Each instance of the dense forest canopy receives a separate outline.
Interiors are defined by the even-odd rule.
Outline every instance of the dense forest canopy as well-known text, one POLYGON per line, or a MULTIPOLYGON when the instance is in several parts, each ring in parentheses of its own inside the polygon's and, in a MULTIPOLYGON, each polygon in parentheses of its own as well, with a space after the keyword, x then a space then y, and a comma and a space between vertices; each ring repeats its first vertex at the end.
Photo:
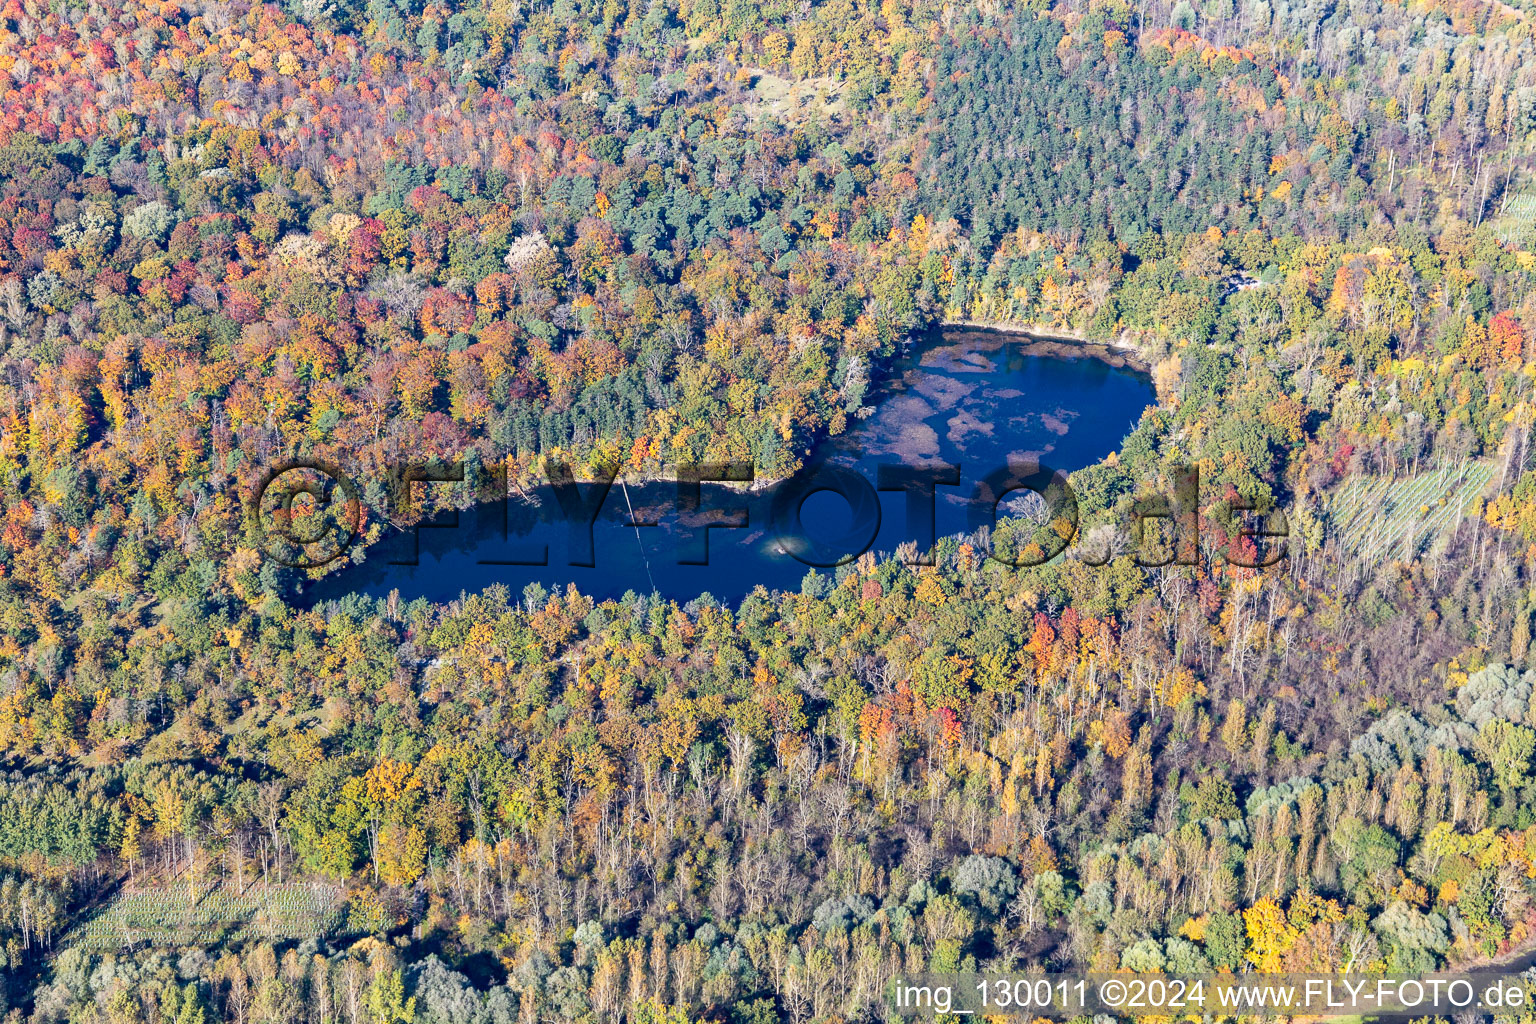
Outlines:
POLYGON ((1536 945, 1536 471, 1531 454, 1536 323, 1536 67, 1530 3, 1041 0, 1019 3, 415 0, 10 0, 0 8, 0 968, 7 1020, 81 1024, 817 1021, 879 1020, 882 989, 899 972, 999 969, 1422 971, 1526 954, 1536 945), (245 495, 281 459, 327 460, 364 479, 362 561, 394 517, 383 470, 406 459, 463 460, 463 484, 423 489, 423 511, 472 505, 495 466, 524 487, 552 460, 653 478, 681 463, 742 461, 777 479, 869 408, 872 385, 912 336, 946 320, 1016 325, 1128 347, 1150 367, 1159 398, 1111 458, 1076 473, 1082 554, 1019 570, 985 559, 980 537, 945 538, 930 568, 874 556, 736 605, 495 587, 443 604, 357 597, 304 608, 294 596, 308 575, 269 558, 245 495), (1124 514, 1184 466, 1200 468, 1203 548, 1197 565, 1139 566, 1124 514), (1244 505, 1287 512, 1288 558, 1256 571, 1214 557, 1242 529, 1244 505))

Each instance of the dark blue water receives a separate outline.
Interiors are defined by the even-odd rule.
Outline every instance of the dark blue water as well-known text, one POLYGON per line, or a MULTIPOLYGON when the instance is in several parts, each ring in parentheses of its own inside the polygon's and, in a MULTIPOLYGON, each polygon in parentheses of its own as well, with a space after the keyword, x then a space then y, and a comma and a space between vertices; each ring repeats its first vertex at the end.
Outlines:
MULTIPOLYGON (((970 532, 977 520, 976 485, 989 474, 1028 460, 1067 473, 1094 464, 1115 449, 1155 396, 1145 376, 1085 355, 1064 357, 1061 345, 1042 355, 1037 340, 1019 335, 969 329, 944 331, 918 344, 879 384, 872 414, 818 447, 797 480, 748 492, 709 482, 699 483, 699 511, 682 515, 675 482, 613 483, 588 534, 578 515, 574 545, 569 521, 551 489, 541 487, 535 504, 516 499, 459 513, 457 527, 403 531, 369 549, 368 558, 308 586, 307 599, 324 600, 359 592, 380 598, 397 589, 402 599, 450 600, 500 582, 518 594, 531 582, 562 590, 569 582, 596 599, 622 596, 628 590, 687 602, 705 594, 733 603, 761 584, 770 589, 798 590, 813 564, 855 558, 864 548, 891 553, 905 540, 926 543, 920 519, 909 523, 907 493, 876 491, 881 466, 919 468, 947 464, 959 466, 960 485, 933 487, 936 536, 970 532), (745 527, 698 529, 702 519, 742 518, 745 527), (853 503, 831 490, 816 490, 827 483, 840 486, 853 503), (707 533, 707 564, 679 564, 701 561, 707 533), (500 563, 537 561, 542 551, 545 565, 500 563)), ((599 492, 583 481, 576 496, 592 501, 599 492)))

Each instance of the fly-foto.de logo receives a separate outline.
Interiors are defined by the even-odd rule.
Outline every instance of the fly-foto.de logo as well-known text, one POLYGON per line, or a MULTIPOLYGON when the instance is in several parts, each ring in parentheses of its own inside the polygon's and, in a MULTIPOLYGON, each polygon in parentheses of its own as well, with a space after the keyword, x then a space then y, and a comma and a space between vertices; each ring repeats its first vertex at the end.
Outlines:
MULTIPOLYGON (((332 461, 297 458, 271 467, 247 496, 247 513, 265 556, 282 565, 316 569, 346 556, 364 535, 364 520, 381 515, 409 534, 411 555, 392 564, 414 564, 422 530, 445 525, 422 517, 428 487, 473 483, 473 504, 500 517, 502 537, 527 534, 536 522, 560 527, 570 566, 597 567, 604 556, 593 529, 604 509, 618 508, 624 528, 668 527, 678 565, 709 565, 711 530, 765 529, 781 552, 813 569, 851 563, 873 547, 882 525, 881 493, 893 494, 902 513, 903 532, 898 549, 911 564, 932 565, 940 500, 962 507, 966 532, 991 561, 1019 568, 1047 563, 1078 543, 1073 556, 1094 566, 1123 555, 1146 567, 1199 562, 1202 522, 1198 469, 1188 466, 1171 467, 1161 489, 1149 488, 1125 510, 1119 544, 1079 544, 1079 502, 1066 474, 1039 462, 1017 462, 975 473, 944 463, 879 465, 874 480, 848 467, 822 463, 782 480, 759 482, 750 463, 684 464, 663 480, 623 481, 616 466, 594 466, 588 479, 579 479, 568 463, 545 461, 542 487, 512 491, 505 466, 432 461, 397 465, 384 474, 381 508, 365 505, 359 482, 332 461), (825 517, 807 517, 807 502, 825 493, 846 509, 830 528, 825 517), (630 484, 645 487, 648 498, 638 509, 630 499, 630 484)), ((1247 568, 1269 567, 1285 556, 1289 526, 1284 513, 1228 493, 1224 501, 1233 518, 1220 554, 1229 563, 1247 568)), ((549 565, 549 544, 536 540, 478 560, 484 565, 549 565)))

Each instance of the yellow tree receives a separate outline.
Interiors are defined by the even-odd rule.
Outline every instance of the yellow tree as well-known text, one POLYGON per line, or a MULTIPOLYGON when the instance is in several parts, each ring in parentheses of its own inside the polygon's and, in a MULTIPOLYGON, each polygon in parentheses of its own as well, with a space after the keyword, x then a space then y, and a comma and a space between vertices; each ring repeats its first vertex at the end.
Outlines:
POLYGON ((1284 957, 1296 940, 1298 932, 1272 898, 1266 897, 1243 912, 1250 947, 1245 956, 1260 972, 1280 972, 1284 957))

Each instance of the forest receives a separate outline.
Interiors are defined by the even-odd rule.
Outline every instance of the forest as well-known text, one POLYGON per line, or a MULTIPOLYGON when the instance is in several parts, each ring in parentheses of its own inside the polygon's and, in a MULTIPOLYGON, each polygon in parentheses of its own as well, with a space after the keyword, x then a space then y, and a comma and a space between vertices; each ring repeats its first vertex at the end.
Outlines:
POLYGON ((1526 0, 1032 0, 945 5, 931 0, 463 0, 4 0, 0 28, 0 1010, 8 1024, 847 1024, 888 1019, 883 993, 899 974, 972 970, 1419 972, 1519 960, 1536 953, 1536 296, 1536 9, 1526 0), (891 361, 927 329, 959 322, 1014 326, 1118 346, 1148 367, 1158 397, 1112 456, 1073 474, 1084 552, 1019 569, 985 558, 986 536, 943 538, 930 567, 873 555, 737 603, 496 586, 443 603, 363 596, 307 604, 300 588, 344 566, 296 567, 272 556, 246 498, 274 463, 309 458, 344 466, 364 483, 359 563, 401 518, 474 505, 494 467, 524 488, 552 462, 650 480, 681 464, 743 462, 773 481, 864 414, 891 361), (1202 546, 1195 564, 1140 565, 1127 513, 1187 466, 1200 469, 1202 546), (1290 518, 1284 560, 1252 569, 1222 559, 1254 509, 1290 518), (470 467, 402 512, 384 486, 387 467, 425 457, 470 467))

